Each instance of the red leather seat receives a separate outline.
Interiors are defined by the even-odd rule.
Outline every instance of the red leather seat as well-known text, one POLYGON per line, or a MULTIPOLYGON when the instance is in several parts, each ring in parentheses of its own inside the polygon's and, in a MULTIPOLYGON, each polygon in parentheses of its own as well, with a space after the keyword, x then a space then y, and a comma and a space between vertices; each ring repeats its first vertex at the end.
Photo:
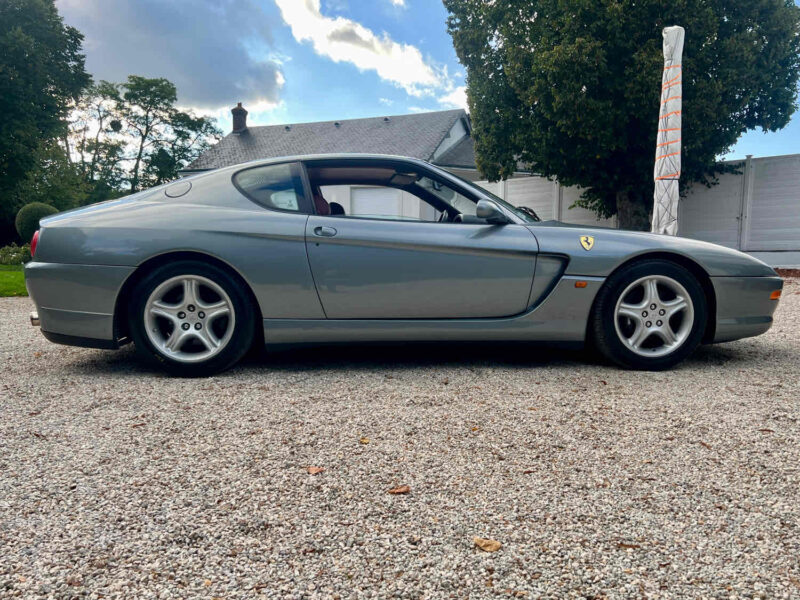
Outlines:
POLYGON ((313 200, 315 209, 317 214, 321 216, 327 216, 331 214, 331 210, 330 205, 325 199, 322 195, 321 191, 319 186, 314 186, 312 190, 313 192, 313 200))

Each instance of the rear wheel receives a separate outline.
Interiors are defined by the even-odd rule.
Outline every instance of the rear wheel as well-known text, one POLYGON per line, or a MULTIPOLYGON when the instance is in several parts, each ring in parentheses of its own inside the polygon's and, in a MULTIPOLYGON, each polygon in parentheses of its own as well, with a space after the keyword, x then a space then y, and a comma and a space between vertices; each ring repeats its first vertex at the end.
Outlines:
POLYGON ((236 279, 223 269, 198 261, 178 261, 158 268, 143 278, 136 287, 129 309, 130 330, 137 350, 147 358, 156 362, 172 373, 184 376, 207 376, 228 368, 237 362, 251 347, 255 330, 255 314, 248 297, 236 279))
POLYGON ((590 325, 595 345, 606 358, 626 368, 646 370, 662 370, 670 368, 687 357, 700 344, 707 320, 707 310, 704 294, 698 281, 688 270, 674 263, 657 258, 632 263, 612 275, 598 294, 590 325))

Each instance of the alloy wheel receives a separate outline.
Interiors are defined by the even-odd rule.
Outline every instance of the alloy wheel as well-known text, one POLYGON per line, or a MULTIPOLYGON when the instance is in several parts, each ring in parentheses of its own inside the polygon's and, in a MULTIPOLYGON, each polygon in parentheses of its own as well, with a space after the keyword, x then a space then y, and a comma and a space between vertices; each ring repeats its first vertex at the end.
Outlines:
POLYGON ((639 279, 630 284, 619 297, 614 313, 616 333, 627 348, 639 356, 655 358, 669 355, 683 345, 690 336, 694 321, 694 306, 690 295, 683 285, 670 277, 662 275, 651 275, 639 279))
POLYGON ((234 331, 235 313, 232 301, 222 287, 210 279, 196 275, 180 275, 164 281, 155 288, 145 303, 143 316, 145 330, 150 341, 159 353, 174 360, 185 363, 194 363, 207 360, 220 353, 229 343, 234 331))

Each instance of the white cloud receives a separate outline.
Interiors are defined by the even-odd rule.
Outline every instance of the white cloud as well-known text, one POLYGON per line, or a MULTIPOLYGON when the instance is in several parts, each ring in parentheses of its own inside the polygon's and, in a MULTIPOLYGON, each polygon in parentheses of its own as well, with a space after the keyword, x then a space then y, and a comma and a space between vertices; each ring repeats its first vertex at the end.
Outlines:
POLYGON ((390 0, 391 4, 397 7, 400 7, 405 8, 406 6, 406 0, 390 0))
MULTIPOLYGON (((448 79, 445 71, 434 66, 424 59, 419 49, 412 45, 395 42, 386 32, 379 35, 359 23, 343 17, 327 17, 321 13, 320 0, 275 0, 284 20, 290 27, 294 38, 299 42, 309 41, 317 54, 327 57, 336 62, 348 62, 360 69, 375 71, 379 77, 400 87, 413 96, 431 95, 435 90, 448 86, 448 79)), ((392 0, 396 5, 398 0, 392 0)))
POLYGON ((153 77, 165 77, 176 85, 181 106, 190 106, 213 112, 219 107, 226 111, 239 100, 249 107, 275 107, 280 101, 280 92, 284 81, 281 66, 287 57, 274 53, 270 21, 258 0, 169 0, 57 0, 57 6, 66 23, 77 27, 85 36, 84 47, 87 57, 87 68, 97 80, 123 81, 131 74, 153 77))
POLYGON ((379 102, 383 105, 388 106, 390 106, 394 104, 393 100, 386 98, 379 98, 379 102))
POLYGON ((468 109, 466 90, 466 86, 461 86, 453 88, 449 93, 437 99, 442 106, 448 107, 468 109))

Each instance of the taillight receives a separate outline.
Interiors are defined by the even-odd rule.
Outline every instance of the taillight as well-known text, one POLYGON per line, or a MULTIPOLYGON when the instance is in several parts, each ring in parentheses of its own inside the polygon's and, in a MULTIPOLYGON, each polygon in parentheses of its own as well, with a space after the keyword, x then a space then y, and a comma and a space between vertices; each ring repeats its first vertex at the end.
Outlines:
POLYGON ((39 239, 39 230, 37 230, 34 234, 31 240, 30 244, 30 248, 31 256, 34 257, 35 255, 39 239))

